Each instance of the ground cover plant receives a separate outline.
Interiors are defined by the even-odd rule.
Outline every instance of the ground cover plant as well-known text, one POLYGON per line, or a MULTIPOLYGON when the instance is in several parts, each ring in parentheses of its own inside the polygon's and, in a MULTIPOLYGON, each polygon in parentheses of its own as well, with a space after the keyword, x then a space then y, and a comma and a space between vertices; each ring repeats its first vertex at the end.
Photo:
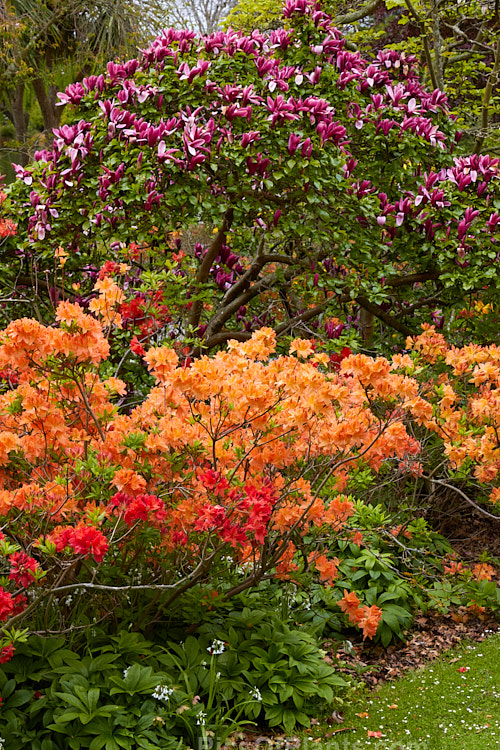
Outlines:
MULTIPOLYGON (((498 745, 500 714, 498 707, 500 680, 498 665, 499 636, 485 633, 488 637, 479 644, 464 643, 425 668, 412 673, 369 694, 347 710, 344 716, 345 724, 354 730, 344 733, 349 747, 364 748, 376 747, 383 748, 426 748, 430 750, 452 750, 473 747, 481 750, 498 745)), ((343 739, 338 738, 338 747, 343 747, 343 739)), ((320 747, 322 743, 310 744, 320 747)))

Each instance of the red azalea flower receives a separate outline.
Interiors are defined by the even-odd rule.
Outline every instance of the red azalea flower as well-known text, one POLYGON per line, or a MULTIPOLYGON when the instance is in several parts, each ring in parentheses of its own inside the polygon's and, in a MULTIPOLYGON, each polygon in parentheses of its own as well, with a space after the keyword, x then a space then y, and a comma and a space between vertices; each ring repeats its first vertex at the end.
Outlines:
POLYGON ((135 335, 131 340, 130 344, 130 348, 134 354, 138 355, 139 356, 144 356, 145 354, 145 350, 143 346, 139 341, 135 335))
POLYGON ((0 587, 0 621, 5 620, 12 614, 15 608, 15 602, 11 594, 0 587))
POLYGON ((35 572, 39 567, 39 563, 33 558, 22 552, 17 552, 10 555, 9 559, 11 563, 11 570, 9 574, 9 579, 14 580, 18 586, 27 587, 35 581, 35 572))
POLYGON ((0 664, 5 663, 11 660, 14 654, 15 650, 12 644, 10 644, 2 648, 0 652, 0 664))
POLYGON ((101 563, 109 547, 108 541, 101 531, 94 527, 81 524, 72 530, 69 540, 70 545, 76 553, 85 555, 92 554, 97 562, 101 563))

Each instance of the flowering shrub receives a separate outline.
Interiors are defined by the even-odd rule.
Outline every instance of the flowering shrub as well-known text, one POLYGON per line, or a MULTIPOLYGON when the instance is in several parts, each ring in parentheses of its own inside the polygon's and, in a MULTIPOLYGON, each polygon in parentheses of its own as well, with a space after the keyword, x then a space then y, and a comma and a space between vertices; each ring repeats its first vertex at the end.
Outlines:
POLYGON ((52 147, 36 154, 36 164, 17 168, 18 180, 11 193, 12 208, 18 221, 18 258, 47 272, 59 247, 65 254, 65 267, 51 277, 53 299, 69 279, 77 284, 106 260, 116 264, 122 252, 146 271, 149 287, 140 308, 158 291, 174 324, 166 333, 174 337, 198 337, 207 349, 232 339, 247 340, 255 328, 269 324, 281 335, 323 315, 344 317, 343 304, 355 304, 354 318, 360 307, 404 334, 426 310, 441 318, 441 309, 463 299, 463 291, 497 286, 498 160, 487 155, 453 156, 460 134, 455 130, 443 93, 422 87, 416 57, 387 49, 368 60, 346 48, 345 40, 319 4, 308 0, 287 0, 283 10, 283 29, 247 36, 231 30, 198 38, 193 32, 168 29, 139 58, 120 63, 109 62, 106 72, 70 85, 59 99, 73 108, 68 123, 56 130, 52 147))
MULTIPOLYGON (((499 482, 500 462, 497 453, 499 420, 500 348, 495 344, 485 346, 473 344, 460 348, 449 346, 444 337, 434 326, 424 326, 423 334, 406 342, 413 351, 412 358, 405 356, 399 360, 400 367, 409 373, 427 367, 426 398, 433 407, 424 422, 426 428, 435 433, 443 443, 446 462, 444 477, 460 479, 476 479, 489 493, 489 500, 494 504, 498 503, 500 496, 499 482)), ((439 483, 439 475, 435 477, 439 483)))
MULTIPOLYGON (((127 416, 118 412, 111 399, 124 391, 120 379, 99 377, 110 348, 100 323, 67 301, 57 307, 58 327, 46 327, 31 319, 14 320, 0 336, 0 367, 10 366, 20 379, 0 396, 0 516, 6 536, 1 545, 9 585, 0 589, 4 627, 42 616, 61 628, 73 611, 52 607, 53 596, 71 598, 76 591, 94 595, 96 611, 102 608, 101 595, 109 598, 104 610, 119 616, 141 601, 144 619, 177 601, 188 589, 221 577, 233 580, 235 562, 241 572, 224 591, 226 599, 272 575, 285 580, 305 567, 315 569, 326 587, 335 583, 338 561, 329 557, 324 535, 339 534, 353 511, 352 499, 344 493, 351 469, 360 463, 376 471, 393 456, 411 469, 420 447, 405 429, 404 412, 432 409, 419 395, 416 380, 390 371, 389 361, 349 355, 329 373, 327 354, 315 353, 309 341, 293 340, 289 356, 274 356, 275 333, 261 328, 247 343, 230 342, 228 351, 194 361, 189 367, 179 364, 177 354, 168 347, 150 348, 144 357, 158 384, 127 416), (14 598, 25 592, 28 596, 23 605, 14 598)), ((378 612, 360 605, 355 615, 366 636, 374 634, 378 612)))

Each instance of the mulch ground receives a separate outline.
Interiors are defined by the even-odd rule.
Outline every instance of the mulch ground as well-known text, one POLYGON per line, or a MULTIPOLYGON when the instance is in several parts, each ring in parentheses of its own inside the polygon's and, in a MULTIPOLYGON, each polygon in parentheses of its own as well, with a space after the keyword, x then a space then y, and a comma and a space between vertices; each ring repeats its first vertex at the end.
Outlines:
MULTIPOLYGON (((500 629, 499 620, 489 613, 475 618, 463 608, 447 616, 431 613, 416 617, 406 642, 384 648, 367 642, 356 642, 351 649, 345 646, 336 651, 333 648, 326 660, 334 660, 336 655, 344 664, 340 670, 347 674, 355 675, 372 687, 386 681, 397 679, 407 671, 417 669, 437 658, 445 651, 464 641, 481 642, 484 638, 500 629)), ((495 581, 500 585, 500 524, 487 518, 470 506, 465 505, 455 510, 448 527, 439 529, 447 537, 459 557, 468 567, 479 562, 479 555, 485 551, 490 555, 491 563, 496 569, 495 581)))
MULTIPOLYGON (((442 655, 442 653, 463 641, 481 642, 486 637, 499 629, 499 624, 493 616, 471 617, 465 611, 451 616, 432 614, 417 617, 407 641, 387 648, 365 643, 353 644, 352 648, 343 646, 336 653, 343 666, 337 667, 338 671, 354 676, 372 687, 386 681, 390 681, 401 677, 406 671, 418 669, 442 655), (462 621, 455 620, 462 617, 462 621)), ((327 656, 327 661, 335 661, 335 650, 327 656)))

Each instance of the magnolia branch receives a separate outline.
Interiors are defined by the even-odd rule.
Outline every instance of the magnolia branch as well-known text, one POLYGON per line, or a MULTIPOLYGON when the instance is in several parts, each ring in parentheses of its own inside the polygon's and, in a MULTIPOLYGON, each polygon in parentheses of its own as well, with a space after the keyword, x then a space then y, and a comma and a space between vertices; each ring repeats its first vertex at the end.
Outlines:
POLYGON ((409 327, 402 323, 391 315, 383 310, 380 306, 370 302, 366 297, 362 296, 356 297, 356 301, 360 306, 395 330, 405 335, 410 336, 414 333, 409 327))
MULTIPOLYGON (((226 212, 220 228, 215 238, 204 257, 199 267, 195 284, 199 293, 201 285, 205 283, 208 279, 211 267, 215 259, 220 252, 226 240, 226 236, 231 226, 233 219, 233 209, 230 207, 226 212)), ((196 299, 193 304, 189 322, 191 328, 196 329, 199 323, 203 306, 201 300, 196 299)))

